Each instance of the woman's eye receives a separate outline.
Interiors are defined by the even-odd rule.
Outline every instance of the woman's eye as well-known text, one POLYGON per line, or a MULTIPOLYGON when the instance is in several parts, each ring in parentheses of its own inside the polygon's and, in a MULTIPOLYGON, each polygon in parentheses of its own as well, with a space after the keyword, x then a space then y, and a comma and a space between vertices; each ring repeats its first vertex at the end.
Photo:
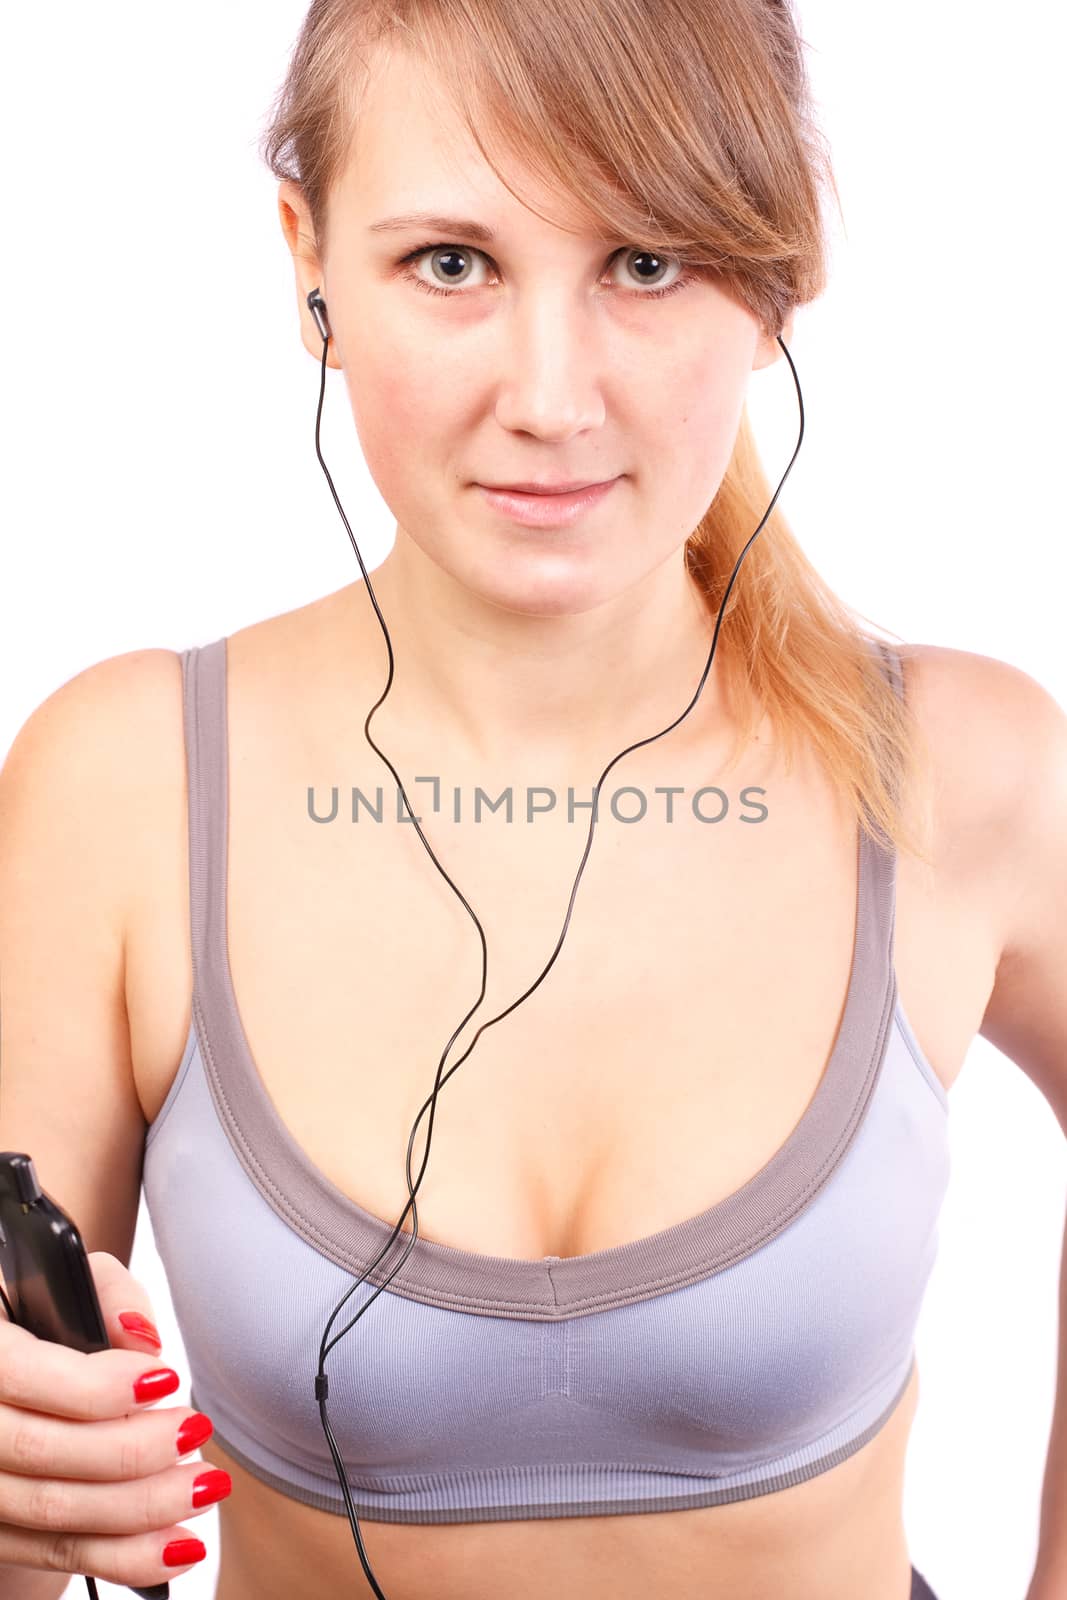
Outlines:
POLYGON ((428 258, 427 267, 434 276, 431 283, 414 272, 408 274, 417 285, 432 292, 451 293, 453 288, 444 285, 461 286, 469 282, 471 277, 470 267, 475 258, 485 259, 480 251, 448 245, 419 247, 404 258, 404 263, 416 264, 424 256, 428 258))
POLYGON ((623 249, 615 259, 624 263, 627 277, 633 272, 637 282, 650 286, 645 290, 638 290, 637 293, 665 293, 689 280, 679 258, 662 256, 652 249, 640 249, 623 249), (662 276, 663 272, 672 262, 677 267, 677 274, 664 285, 662 276))
MULTIPOLYGON (((484 286, 484 281, 472 274, 473 263, 488 260, 482 252, 469 247, 438 244, 420 246, 403 257, 399 265, 405 269, 403 275, 426 292, 447 295, 455 293, 471 283, 476 287, 484 286), (429 279, 416 269, 423 264, 424 257, 429 279)), ((687 286, 692 277, 676 257, 662 256, 650 248, 622 248, 612 258, 611 267, 623 262, 628 282, 621 285, 640 298, 661 298, 687 286), (675 276, 663 284, 663 273, 672 266, 676 269, 675 276), (649 287, 634 287, 635 282, 649 287)))

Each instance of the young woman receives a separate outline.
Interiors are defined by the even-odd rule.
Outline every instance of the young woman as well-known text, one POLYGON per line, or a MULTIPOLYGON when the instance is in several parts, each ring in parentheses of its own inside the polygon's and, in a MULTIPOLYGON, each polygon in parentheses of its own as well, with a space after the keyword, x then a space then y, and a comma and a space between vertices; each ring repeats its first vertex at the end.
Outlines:
MULTIPOLYGON (((774 362, 826 277, 821 201, 830 171, 812 126, 796 25, 779 0, 393 2, 315 0, 266 138, 308 352, 344 374, 361 451, 398 524, 392 552, 365 581, 203 646, 115 657, 66 684, 22 729, 3 772, 0 883, 5 1059, 4 1147, 32 1151, 41 1180, 82 1226, 115 1350, 85 1359, 0 1324, 0 1559, 14 1600, 57 1595, 71 1571, 144 1586, 189 1571, 199 1553, 189 1516, 221 1498, 220 1600, 383 1593, 391 1600, 699 1599, 901 1600, 933 1593, 910 1563, 901 1514, 906 1447, 919 1396, 913 1339, 947 1183, 947 1096, 978 1027, 1067 1109, 1067 1021, 1060 990, 1067 730, 1062 710, 1024 673, 981 655, 880 641, 822 584, 776 509, 728 582, 772 496, 745 419, 749 374, 774 362), (152 1309, 126 1270, 142 1180, 190 1362, 195 1409, 130 1409, 149 1348, 118 1314, 152 1309), (411 1253, 375 1266, 409 1200, 412 1127, 463 1017, 437 1104, 411 1253), (329 1354, 329 1414, 366 1551, 360 1558, 314 1390, 324 1325, 353 1280, 365 1278, 342 1318, 367 1309, 329 1354), (599 775, 631 745, 604 788, 584 875, 555 961, 599 775), (367 732, 390 761, 460 899, 431 861, 367 732), (62 810, 77 774, 81 825, 62 810), (174 1462, 213 1426, 200 1461, 174 1462)), ((1030 1600, 1052 1600, 1067 1553, 1050 1513, 1030 1600)), ((1065 1490, 1062 1427, 1050 1455, 1048 1505, 1065 1490)), ((149 1407, 177 1380, 135 1393, 149 1407)))

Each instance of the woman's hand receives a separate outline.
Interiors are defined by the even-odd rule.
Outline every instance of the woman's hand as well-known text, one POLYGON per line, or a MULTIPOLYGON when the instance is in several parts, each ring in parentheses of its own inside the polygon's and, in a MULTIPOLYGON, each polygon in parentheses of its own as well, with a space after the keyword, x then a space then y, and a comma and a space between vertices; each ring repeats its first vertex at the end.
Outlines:
POLYGON ((179 1455, 198 1449, 211 1433, 210 1421, 186 1407, 149 1409, 180 1386, 178 1375, 160 1364, 157 1340, 134 1329, 139 1316, 151 1326, 152 1310, 144 1289, 114 1255, 91 1251, 88 1259, 112 1349, 87 1354, 41 1339, 0 1315, 0 1566, 36 1568, 95 1576, 112 1583, 142 1587, 178 1576, 206 1554, 202 1543, 181 1522, 231 1493, 230 1476, 196 1461, 180 1464, 179 1455))

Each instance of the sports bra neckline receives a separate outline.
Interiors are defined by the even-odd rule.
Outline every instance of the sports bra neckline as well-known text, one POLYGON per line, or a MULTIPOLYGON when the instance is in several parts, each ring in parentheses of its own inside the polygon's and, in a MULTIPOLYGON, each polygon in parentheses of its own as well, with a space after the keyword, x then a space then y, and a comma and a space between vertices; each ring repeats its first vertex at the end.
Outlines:
MULTIPOLYGON (((420 1236, 388 1290, 435 1304, 513 1316, 561 1317, 626 1304, 693 1283, 744 1258, 785 1228, 819 1194, 854 1141, 874 1092, 888 1043, 897 997, 893 953, 896 853, 859 827, 855 934, 844 1011, 833 1048, 811 1100, 783 1144, 746 1184, 691 1218, 620 1245, 571 1257, 515 1258, 461 1249, 420 1236)), ((332 1261, 359 1275, 382 1250, 394 1227, 345 1194, 316 1166, 279 1116, 265 1087, 240 1020, 229 961, 226 921, 228 810, 227 639, 181 651, 188 780, 191 931, 194 975, 192 1023, 212 1098, 227 1136, 249 1178, 276 1212, 332 1261)), ((380 1286, 411 1238, 402 1232, 367 1281, 380 1286)), ((902 692, 899 662, 881 648, 897 694, 902 692)))

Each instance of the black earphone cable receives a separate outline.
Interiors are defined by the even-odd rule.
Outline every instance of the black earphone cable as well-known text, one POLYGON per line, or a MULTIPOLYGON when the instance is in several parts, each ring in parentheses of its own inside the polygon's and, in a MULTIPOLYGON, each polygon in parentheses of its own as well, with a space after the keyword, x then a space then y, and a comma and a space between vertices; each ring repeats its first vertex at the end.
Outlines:
POLYGON ((685 710, 664 729, 623 749, 608 763, 594 787, 589 832, 571 892, 561 934, 548 961, 532 985, 507 1008, 482 1024, 462 1055, 442 1078, 442 1068, 454 1041, 485 998, 487 973, 487 947, 483 928, 475 912, 438 860, 413 812, 398 772, 370 734, 370 720, 388 695, 395 672, 391 640, 369 576, 321 450, 320 436, 330 335, 323 296, 317 287, 309 293, 306 300, 323 340, 319 397, 315 431, 315 450, 363 574, 366 589, 384 633, 390 667, 385 688, 368 713, 364 725, 365 738, 393 775, 407 812, 431 860, 462 903, 477 927, 482 949, 482 977, 480 995, 454 1031, 439 1060, 433 1090, 414 1120, 408 1142, 405 1169, 409 1198, 384 1247, 337 1304, 323 1332, 314 1387, 324 1433, 331 1452, 362 1567, 376 1598, 387 1600, 368 1562, 342 1459, 327 1414, 328 1378, 325 1369, 325 1356, 346 1335, 397 1274, 418 1239, 418 1215, 415 1197, 426 1169, 439 1090, 471 1052, 484 1030, 506 1017, 539 986, 555 962, 568 930, 579 884, 588 858, 597 819, 600 789, 609 771, 626 755, 665 736, 682 722, 698 702, 712 665, 726 603, 746 553, 764 527, 801 448, 805 429, 803 397, 794 362, 780 334, 776 339, 788 361, 796 387, 801 425, 792 457, 757 528, 740 551, 720 604, 706 663, 694 695, 685 710), (394 1243, 410 1209, 412 1216, 412 1233, 398 1261, 345 1327, 329 1343, 326 1339, 339 1313, 356 1289, 372 1274, 394 1243), (411 1176, 411 1157, 416 1131, 428 1106, 430 1111, 424 1155, 414 1185, 411 1176))

